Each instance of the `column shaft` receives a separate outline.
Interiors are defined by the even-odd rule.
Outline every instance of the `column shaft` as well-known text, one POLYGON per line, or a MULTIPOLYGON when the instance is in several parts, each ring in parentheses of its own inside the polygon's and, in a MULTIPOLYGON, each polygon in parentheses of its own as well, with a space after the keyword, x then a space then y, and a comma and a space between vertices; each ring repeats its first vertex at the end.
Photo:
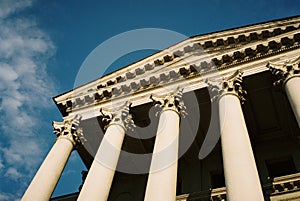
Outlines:
POLYGON ((227 192, 227 198, 231 201, 262 201, 264 200, 260 182, 252 149, 248 133, 244 119, 239 98, 233 94, 225 94, 219 99, 220 119, 221 139, 223 159, 225 179, 227 192))
POLYGON ((104 201, 108 199, 109 193, 114 175, 115 171, 118 161, 123 141, 125 135, 125 131, 123 127, 117 124, 109 125, 102 140, 101 144, 97 152, 93 162, 89 170, 88 174, 81 191, 78 198, 78 201, 104 201))
POLYGON ((300 128, 300 78, 298 75, 297 77, 293 77, 287 80, 284 86, 285 86, 285 90, 290 103, 294 113, 299 126, 300 128))
POLYGON ((180 118, 178 113, 173 110, 163 110, 160 116, 158 128, 155 142, 151 164, 150 171, 147 184, 145 197, 144 201, 172 201, 176 200, 176 189, 178 158, 178 152, 179 124, 180 118))
POLYGON ((50 198, 53 192, 60 177, 68 159, 73 148, 73 143, 65 136, 60 136, 57 140, 48 154, 32 181, 25 193, 21 201, 30 201, 34 200, 39 201, 49 201, 50 198))

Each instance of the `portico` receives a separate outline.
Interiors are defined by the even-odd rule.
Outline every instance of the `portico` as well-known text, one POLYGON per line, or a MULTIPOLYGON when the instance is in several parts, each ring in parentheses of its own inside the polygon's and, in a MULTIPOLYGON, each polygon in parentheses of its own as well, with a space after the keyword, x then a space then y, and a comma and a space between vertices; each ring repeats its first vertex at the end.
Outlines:
POLYGON ((296 17, 276 22, 271 22, 210 34, 193 37, 149 57, 59 96, 53 98, 64 117, 63 123, 53 123, 57 139, 26 192, 21 200, 49 200, 72 150, 77 150, 89 170, 81 190, 73 200, 129 200, 162 201, 187 200, 189 196, 196 196, 194 192, 208 192, 207 201, 218 195, 226 195, 227 200, 233 201, 262 200, 274 196, 274 192, 267 192, 266 185, 272 177, 279 177, 281 173, 275 167, 278 161, 289 161, 285 164, 295 163, 291 167, 291 171, 283 174, 296 174, 300 169, 299 152, 297 148, 300 137, 299 129, 300 121, 300 79, 299 75, 300 51, 300 18, 296 17), (199 149, 206 146, 212 152, 201 161, 198 157, 199 149), (217 104, 217 119, 212 118, 211 104, 217 104), (285 147, 281 150, 265 152, 264 148, 269 146, 267 142, 271 142, 268 150, 273 150, 275 145, 285 147), (209 132, 210 125, 217 125, 217 129, 213 130, 213 138, 209 132), (283 89, 284 93, 274 86, 269 85, 275 81, 283 89), (218 181, 225 179, 225 185, 218 181))

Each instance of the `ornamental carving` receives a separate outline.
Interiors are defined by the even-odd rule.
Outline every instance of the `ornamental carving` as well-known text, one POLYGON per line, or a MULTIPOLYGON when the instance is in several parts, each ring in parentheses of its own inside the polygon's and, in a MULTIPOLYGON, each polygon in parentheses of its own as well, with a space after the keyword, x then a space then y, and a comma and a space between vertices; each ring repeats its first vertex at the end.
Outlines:
POLYGON ((273 75, 276 77, 277 81, 275 82, 274 83, 275 86, 282 86, 285 82, 291 78, 296 76, 300 76, 300 57, 297 58, 297 59, 290 61, 292 60, 289 60, 283 63, 279 64, 280 63, 275 63, 269 62, 267 65, 267 66, 273 75))
POLYGON ((221 81, 213 80, 206 80, 212 101, 214 101, 219 98, 223 95, 228 94, 233 94, 237 96, 241 101, 243 103, 245 100, 245 96, 247 93, 242 87, 242 77, 243 73, 239 71, 236 71, 236 72, 228 77, 223 77, 221 81))
POLYGON ((83 143, 85 140, 83 136, 82 128, 79 127, 80 122, 81 120, 81 116, 79 115, 75 115, 75 116, 69 119, 67 119, 62 122, 58 122, 54 121, 52 122, 53 130, 54 134, 58 137, 56 138, 62 137, 66 137, 70 140, 71 140, 74 145, 80 144, 84 144, 83 143))
POLYGON ((136 127, 132 119, 132 114, 131 116, 130 111, 131 103, 127 102, 123 105, 124 106, 119 107, 112 111, 109 111, 102 108, 100 110, 102 121, 106 126, 104 127, 105 131, 110 125, 115 124, 119 125, 125 129, 126 130, 132 130, 136 127))
POLYGON ((184 118, 185 118, 187 114, 186 110, 186 106, 184 104, 183 97, 182 99, 183 93, 183 89, 177 89, 177 92, 168 94, 167 96, 161 97, 151 95, 150 98, 153 102, 156 107, 159 107, 163 109, 164 110, 173 110, 177 112, 184 118))

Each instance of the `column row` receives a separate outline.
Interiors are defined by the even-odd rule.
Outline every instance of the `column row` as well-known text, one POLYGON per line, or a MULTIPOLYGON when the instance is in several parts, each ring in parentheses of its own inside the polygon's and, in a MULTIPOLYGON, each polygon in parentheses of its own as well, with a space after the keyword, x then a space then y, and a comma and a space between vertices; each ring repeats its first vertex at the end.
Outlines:
MULTIPOLYGON (((245 92, 242 88, 242 74, 239 72, 236 73, 222 81, 221 84, 212 83, 208 83, 209 88, 216 96, 219 108, 219 119, 221 135, 221 140, 225 180, 228 200, 264 200, 260 182, 250 141, 241 106, 241 101, 244 101, 244 96, 245 92)), ((176 199, 176 192, 178 157, 179 132, 180 120, 185 112, 185 108, 182 98, 182 90, 181 90, 163 97, 150 96, 154 104, 161 107, 159 121, 149 174, 145 196, 145 201, 164 201, 168 200, 172 201, 176 199), (166 159, 168 166, 161 165, 166 164, 166 159)), ((103 119, 108 122, 105 134, 96 154, 78 198, 78 200, 107 200, 109 195, 110 189, 116 168, 126 131, 134 126, 129 111, 129 105, 109 112, 102 111, 103 119)), ((36 174, 24 195, 22 200, 49 200, 59 179, 72 150, 80 143, 81 130, 78 128, 80 117, 76 115, 74 118, 66 120, 63 122, 54 122, 53 125, 57 139, 55 143, 36 174)), ((300 87, 299 65, 290 64, 283 66, 269 64, 268 66, 273 74, 281 79, 276 83, 282 83, 292 107, 299 125, 300 125, 300 93, 296 90, 300 87)))

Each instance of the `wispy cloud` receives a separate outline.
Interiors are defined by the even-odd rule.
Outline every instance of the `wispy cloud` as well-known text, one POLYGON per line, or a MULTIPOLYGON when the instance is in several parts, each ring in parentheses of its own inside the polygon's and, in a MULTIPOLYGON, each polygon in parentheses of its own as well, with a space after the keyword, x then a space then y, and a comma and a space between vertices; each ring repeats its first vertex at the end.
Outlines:
MULTIPOLYGON (((35 20, 29 17, 24 17, 21 12, 32 5, 32 0, 0 0, 0 7, 0 96, 0 146, 0 165, 1 181, 15 182, 15 195, 20 196, 36 169, 40 160, 44 153, 43 145, 39 141, 40 125, 43 123, 41 111, 50 106, 51 96, 55 94, 54 85, 47 73, 46 68, 47 61, 55 53, 55 48, 48 35, 41 30, 35 20)), ((12 193, 7 191, 12 190, 1 187, 0 192, 0 200, 12 200, 12 193)))
POLYGON ((22 174, 15 168, 12 167, 8 168, 4 176, 9 177, 15 180, 18 180, 21 176, 22 178, 22 174))
POLYGON ((10 194, 2 193, 4 194, 0 194, 0 200, 3 201, 10 201, 12 197, 12 195, 10 194))
POLYGON ((0 14, 0 18, 4 18, 16 12, 17 11, 21 10, 31 5, 32 5, 32 0, 1 0, 0 14))

